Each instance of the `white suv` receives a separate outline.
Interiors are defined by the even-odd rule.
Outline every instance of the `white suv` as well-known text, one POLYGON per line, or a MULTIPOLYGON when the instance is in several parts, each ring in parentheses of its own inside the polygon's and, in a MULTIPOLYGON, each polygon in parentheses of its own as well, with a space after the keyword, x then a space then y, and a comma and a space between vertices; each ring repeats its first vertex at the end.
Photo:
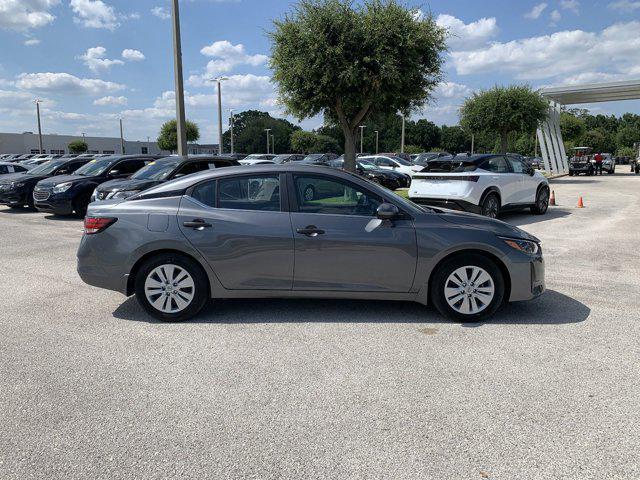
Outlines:
POLYGON ((376 165, 380 169, 391 170, 403 173, 410 175, 412 175, 416 172, 413 170, 414 164, 399 157, 386 155, 371 155, 369 156, 364 156, 358 157, 358 160, 365 160, 376 165))
POLYGON ((484 155, 461 156, 429 162, 422 171, 413 175, 408 197, 414 202, 477 213, 494 218, 503 210, 530 208, 534 214, 545 214, 548 208, 550 193, 548 181, 541 173, 536 171, 528 164, 516 156, 497 154, 482 154, 484 155))

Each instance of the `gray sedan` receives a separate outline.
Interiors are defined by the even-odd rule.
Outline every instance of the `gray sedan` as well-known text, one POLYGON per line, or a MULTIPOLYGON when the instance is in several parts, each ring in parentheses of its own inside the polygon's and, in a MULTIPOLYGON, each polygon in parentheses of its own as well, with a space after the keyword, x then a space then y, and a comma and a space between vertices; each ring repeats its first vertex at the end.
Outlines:
POLYGON ((544 263, 538 239, 507 223, 475 215, 418 206, 358 176, 329 168, 288 164, 229 168, 198 173, 169 182, 129 198, 90 204, 85 221, 85 232, 78 251, 78 272, 85 283, 135 296, 148 313, 163 321, 180 321, 194 317, 210 298, 296 297, 404 300, 434 305, 444 316, 460 321, 476 321, 492 316, 505 301, 529 300, 544 292, 544 263), (323 194, 309 196, 310 189, 323 194))

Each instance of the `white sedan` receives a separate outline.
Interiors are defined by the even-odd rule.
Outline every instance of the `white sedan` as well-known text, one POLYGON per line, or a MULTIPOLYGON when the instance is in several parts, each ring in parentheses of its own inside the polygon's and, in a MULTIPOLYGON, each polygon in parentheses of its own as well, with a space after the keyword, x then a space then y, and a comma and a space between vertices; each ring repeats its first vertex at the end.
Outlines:
POLYGON ((386 170, 391 170, 411 175, 415 173, 414 169, 415 165, 414 164, 399 157, 387 155, 372 155, 368 156, 364 156, 358 157, 358 160, 365 160, 376 165, 379 168, 386 170))
POLYGON ((545 214, 548 208, 550 191, 547 179, 525 162, 515 156, 498 154, 484 154, 469 156, 461 156, 429 162, 422 172, 413 175, 408 197, 414 202, 477 213, 496 219, 501 211, 528 208, 535 214, 545 214))

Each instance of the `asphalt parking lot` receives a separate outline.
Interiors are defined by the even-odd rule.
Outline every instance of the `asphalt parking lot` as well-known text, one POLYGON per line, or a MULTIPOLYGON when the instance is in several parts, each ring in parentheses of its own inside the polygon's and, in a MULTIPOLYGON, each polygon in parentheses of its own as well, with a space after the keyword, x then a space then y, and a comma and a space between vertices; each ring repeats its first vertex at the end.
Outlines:
POLYGON ((75 252, 82 233, 81 221, 0 208, 0 479, 139 478, 274 478, 601 479, 640 478, 640 179, 621 167, 615 176, 560 178, 551 185, 559 203, 545 217, 511 213, 502 219, 518 225, 542 239, 547 262, 547 294, 533 302, 506 306, 491 323, 463 325, 446 322, 432 309, 409 303, 290 300, 237 300, 214 303, 195 321, 183 324, 159 324, 144 313, 135 300, 84 285, 75 272, 75 252), (581 194, 587 208, 574 208, 581 194))

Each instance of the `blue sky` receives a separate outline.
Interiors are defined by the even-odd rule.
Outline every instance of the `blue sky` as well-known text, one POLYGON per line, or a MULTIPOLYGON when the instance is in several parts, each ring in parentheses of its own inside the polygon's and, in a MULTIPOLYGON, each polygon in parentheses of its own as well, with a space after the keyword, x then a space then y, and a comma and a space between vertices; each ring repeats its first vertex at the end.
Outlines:
MULTIPOLYGON (((123 117, 126 137, 135 141, 157 136, 160 124, 174 113, 170 3, 165 0, 0 0, 0 132, 35 131, 34 98, 43 99, 43 130, 47 133, 118 136, 118 118, 123 117)), ((427 118, 438 124, 456 124, 458 106, 472 91, 498 84, 527 83, 535 87, 620 80, 640 79, 640 0, 551 0, 543 1, 471 0, 426 2, 409 0, 405 3, 424 12, 430 11, 451 32, 445 82, 436 89, 432 103, 413 116, 427 118)), ((215 142, 217 121, 215 89, 206 79, 221 74, 230 78, 223 84, 224 110, 260 109, 282 116, 267 66, 269 43, 264 31, 270 29, 272 19, 281 17, 295 2, 280 0, 181 0, 181 11, 187 116, 201 126, 202 142, 215 142)), ((639 112, 640 101, 590 105, 593 113, 639 112)), ((321 124, 321 118, 304 119, 301 126, 313 129, 321 124)))

